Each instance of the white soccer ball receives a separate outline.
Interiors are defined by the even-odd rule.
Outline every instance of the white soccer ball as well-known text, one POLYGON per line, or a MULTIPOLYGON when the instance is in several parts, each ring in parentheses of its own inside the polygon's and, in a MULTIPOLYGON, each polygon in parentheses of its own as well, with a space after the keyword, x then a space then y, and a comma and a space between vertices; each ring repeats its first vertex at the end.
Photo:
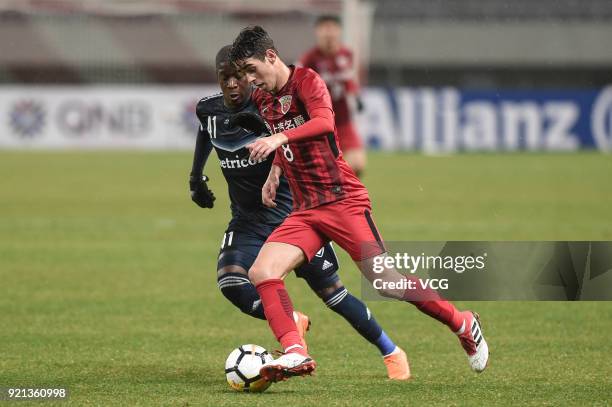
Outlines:
POLYGON ((225 364, 225 371, 227 380, 230 386, 236 391, 251 392, 264 392, 271 384, 271 382, 266 381, 259 375, 259 371, 263 364, 272 361, 273 359, 266 349, 260 346, 251 344, 247 344, 234 349, 229 355, 225 364))

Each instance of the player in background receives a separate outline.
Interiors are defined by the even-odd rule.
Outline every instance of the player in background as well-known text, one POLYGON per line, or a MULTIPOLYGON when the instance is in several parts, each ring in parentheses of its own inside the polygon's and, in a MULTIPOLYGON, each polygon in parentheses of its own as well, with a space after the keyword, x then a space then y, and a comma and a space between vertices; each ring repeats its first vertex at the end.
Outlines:
MULTIPOLYGON (((228 62, 231 46, 222 47, 216 57, 217 78, 222 93, 202 99, 198 104, 196 110, 201 126, 198 133, 190 179, 191 199, 202 208, 213 208, 214 197, 201 173, 212 149, 216 150, 222 172, 227 183, 230 197, 232 217, 224 234, 217 266, 218 286, 225 297, 243 312, 256 318, 266 319, 260 297, 246 274, 266 239, 291 211, 292 200, 287 181, 282 177, 277 193, 277 205, 273 208, 265 207, 261 201, 261 190, 271 168, 273 156, 257 160, 249 160, 249 152, 244 146, 261 135, 262 128, 255 132, 246 131, 233 125, 233 117, 249 114, 258 114, 256 107, 251 101, 251 87, 244 76, 239 76, 234 66, 228 62)), ((387 336, 363 302, 351 295, 341 282, 337 273, 338 262, 330 243, 322 246, 311 262, 296 268, 296 274, 304 279, 328 307, 343 317, 367 340, 376 346, 382 354, 389 379, 405 380, 411 377, 406 354, 387 336)), ((295 311, 293 318, 302 337, 308 328, 309 318, 295 311)), ((268 132, 260 117, 261 122, 263 130, 268 132)))
POLYGON ((376 277, 394 285, 378 290, 382 295, 411 303, 424 313, 446 325, 456 334, 468 357, 468 362, 473 370, 480 372, 486 368, 489 353, 477 315, 469 311, 460 311, 451 303, 442 299, 434 290, 421 287, 415 278, 402 275, 393 267, 388 267, 379 274, 374 272, 374 258, 387 255, 384 243, 373 221, 368 192, 343 159, 337 144, 331 99, 323 80, 311 69, 285 65, 279 56, 271 38, 262 27, 254 26, 243 29, 233 43, 231 59, 257 88, 251 97, 272 130, 272 136, 258 139, 248 145, 251 160, 261 160, 276 152, 268 178, 262 189, 262 202, 269 207, 277 206, 277 194, 281 175, 285 176, 291 188, 294 210, 266 240, 248 274, 260 296, 268 323, 285 352, 281 357, 263 366, 259 373, 269 381, 283 380, 293 376, 310 374, 316 367, 296 329, 294 320, 290 317, 293 307, 282 280, 291 270, 312 259, 319 247, 332 240, 348 252, 364 276, 372 282, 376 277), (415 289, 405 288, 411 280, 415 289))
POLYGON ((356 75, 352 51, 341 43, 342 28, 340 18, 333 15, 323 15, 318 18, 315 24, 316 46, 305 53, 300 59, 297 65, 310 68, 317 72, 325 82, 330 93, 335 114, 335 122, 340 146, 345 160, 357 175, 361 177, 366 165, 366 151, 358 133, 352 117, 355 110, 361 111, 363 107, 359 94, 359 88, 356 81, 356 75))

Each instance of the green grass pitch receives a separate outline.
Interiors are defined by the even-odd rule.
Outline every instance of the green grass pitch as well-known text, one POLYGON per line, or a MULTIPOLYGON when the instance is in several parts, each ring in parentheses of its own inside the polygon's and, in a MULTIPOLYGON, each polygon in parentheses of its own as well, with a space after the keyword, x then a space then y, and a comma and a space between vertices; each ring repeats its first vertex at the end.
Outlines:
MULTIPOLYGON (((604 405, 611 402, 612 302, 476 302, 459 304, 479 311, 492 352, 491 363, 484 375, 472 374, 457 340, 446 329, 404 303, 369 303, 371 310, 390 335, 409 355, 415 380, 405 383, 388 382, 380 355, 338 316, 327 310, 302 281, 290 276, 287 282, 297 308, 311 315, 314 325, 307 339, 319 366, 316 376, 275 384, 265 394, 242 394, 231 391, 222 373, 225 356, 237 345, 254 342, 272 350, 278 346, 264 322, 240 314, 216 289, 216 257, 229 214, 226 190, 214 159, 207 170, 218 198, 214 211, 197 208, 189 199, 187 184, 191 153, 136 153, 102 152, 81 153, 1 152, 0 157, 0 386, 69 387, 71 399, 58 405, 177 405, 266 405, 604 405)), ((612 158, 592 153, 547 155, 524 154, 429 157, 417 155, 372 153, 365 181, 371 192, 375 218, 386 240, 612 240, 612 158)), ((340 275, 347 286, 359 296, 359 273, 343 252, 340 275)))

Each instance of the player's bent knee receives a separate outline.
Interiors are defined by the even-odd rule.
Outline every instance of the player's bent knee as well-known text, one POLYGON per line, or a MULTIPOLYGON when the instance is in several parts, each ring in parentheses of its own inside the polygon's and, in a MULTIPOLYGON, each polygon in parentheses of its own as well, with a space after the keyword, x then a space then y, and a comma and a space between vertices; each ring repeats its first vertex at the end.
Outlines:
POLYGON ((249 270, 248 276, 255 285, 270 279, 282 279, 292 270, 304 261, 304 255, 300 248, 287 244, 274 242, 264 244, 256 260, 249 270))
POLYGON ((219 270, 220 273, 225 268, 224 272, 219 274, 217 281, 218 287, 225 298, 244 313, 260 319, 265 319, 259 296, 254 286, 249 279, 244 268, 237 266, 233 270, 238 270, 242 272, 233 272, 227 271, 227 266, 219 270))
POLYGON ((241 274, 245 276, 249 276, 247 271, 244 267, 237 265, 227 265, 217 270, 217 277, 220 278, 229 273, 241 274))
POLYGON ((335 292, 340 289, 344 287, 341 281, 336 281, 334 284, 328 287, 318 290, 315 291, 318 297, 324 300, 328 298, 335 292))
POLYGON ((405 290, 402 286, 401 282, 406 279, 406 277, 393 268, 383 270, 382 273, 375 272, 374 263, 374 259, 387 256, 387 253, 383 253, 377 256, 358 261, 356 263, 362 274, 372 285, 376 290, 378 294, 384 297, 393 299, 404 300, 405 290), (385 282, 382 284, 376 284, 376 281, 385 282))
POLYGON ((286 276, 287 272, 284 268, 273 265, 253 265, 249 270, 248 277, 254 285, 257 285, 264 281, 272 279, 282 279, 286 276))
POLYGON ((404 297, 406 289, 398 288, 402 286, 396 283, 398 282, 393 282, 393 284, 385 284, 374 286, 378 294, 386 298, 402 300, 404 297))
POLYGON ((399 290, 383 289, 377 289, 377 292, 382 296, 386 298, 395 299, 402 299, 403 296, 397 291, 399 290))
POLYGON ((275 275, 269 271, 271 271, 269 267, 262 266, 255 264, 248 270, 248 276, 254 285, 256 285, 264 281, 269 279, 278 278, 273 276, 275 275))

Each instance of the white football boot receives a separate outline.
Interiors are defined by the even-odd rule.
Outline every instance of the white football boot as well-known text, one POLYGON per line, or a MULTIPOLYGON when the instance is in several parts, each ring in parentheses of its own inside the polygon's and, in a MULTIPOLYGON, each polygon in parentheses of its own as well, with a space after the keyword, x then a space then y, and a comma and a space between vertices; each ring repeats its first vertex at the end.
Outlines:
POLYGON ((484 371, 488 364, 489 356, 489 350, 487 342, 484 338, 478 314, 470 311, 465 311, 462 313, 464 316, 464 323, 460 330, 456 332, 463 347, 467 354, 469 363, 472 370, 478 373, 480 373, 484 371))
POLYGON ((270 382, 284 381, 291 377, 300 376, 311 375, 316 367, 316 363, 311 357, 302 355, 295 352, 290 352, 288 353, 284 353, 278 358, 263 365, 260 370, 261 377, 270 382))

